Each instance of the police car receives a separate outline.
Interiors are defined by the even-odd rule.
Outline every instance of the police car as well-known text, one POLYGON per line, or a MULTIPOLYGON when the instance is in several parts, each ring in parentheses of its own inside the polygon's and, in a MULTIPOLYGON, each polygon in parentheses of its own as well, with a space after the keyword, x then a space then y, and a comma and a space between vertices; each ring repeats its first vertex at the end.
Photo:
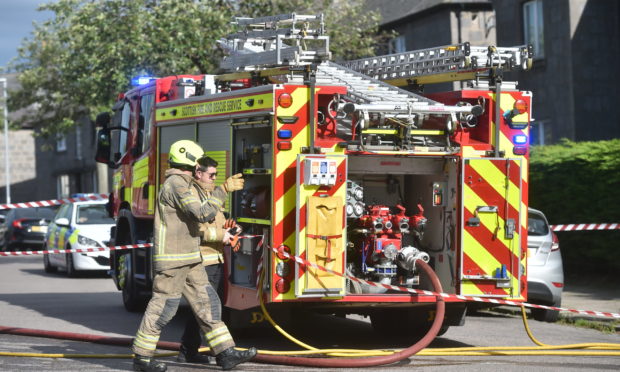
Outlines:
MULTIPOLYGON (((81 201, 62 205, 48 227, 45 250, 57 250, 103 247, 108 246, 111 228, 114 224, 114 220, 108 215, 106 208, 107 200, 97 200, 93 201, 81 201)), ((63 254, 45 254, 43 259, 45 272, 55 272, 59 268, 63 269, 71 277, 76 275, 78 271, 95 270, 109 270, 109 251, 90 252, 63 254)))

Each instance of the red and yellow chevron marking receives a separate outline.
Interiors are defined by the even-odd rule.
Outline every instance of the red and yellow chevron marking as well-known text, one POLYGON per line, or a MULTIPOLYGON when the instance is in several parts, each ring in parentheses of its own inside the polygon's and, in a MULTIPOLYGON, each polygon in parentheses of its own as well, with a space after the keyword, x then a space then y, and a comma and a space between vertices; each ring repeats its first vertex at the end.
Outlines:
MULTIPOLYGON (((290 247, 292 253, 297 254, 295 250, 296 196, 296 167, 297 155, 301 152, 301 148, 309 146, 308 105, 310 98, 310 89, 304 86, 286 86, 281 90, 277 90, 275 99, 276 103, 280 94, 287 93, 293 97, 293 104, 288 108, 276 106, 276 113, 274 135, 273 190, 273 206, 272 219, 273 227, 272 246, 277 247, 283 244, 290 247), (293 146, 290 150, 279 150, 277 145, 278 139, 277 134, 280 129, 287 129, 292 131, 292 136, 289 140, 293 146), (293 124, 284 124, 277 121, 277 116, 295 116, 299 119, 293 124)), ((284 295, 276 291, 272 284, 271 301, 280 301, 287 295, 294 294, 293 289, 284 295)), ((273 283, 279 279, 275 274, 275 267, 280 260, 273 255, 271 261, 272 267, 273 283)))
POLYGON ((465 159, 463 167, 464 182, 463 187, 463 216, 464 226, 462 236, 462 271, 461 294, 476 295, 487 295, 514 298, 520 297, 519 269, 522 255, 522 229, 517 227, 511 240, 505 237, 505 220, 511 218, 519 225, 520 217, 527 212, 521 210, 522 165, 520 159, 465 159), (497 286, 497 281, 493 279, 499 267, 500 271, 503 264, 506 268, 506 272, 511 289, 497 286), (475 217, 480 219, 480 226, 469 226, 466 222, 475 217), (486 211, 479 207, 489 207, 486 211))
MULTIPOLYGON (((520 224, 521 232, 522 259, 521 264, 527 269, 526 257, 527 248, 527 212, 529 189, 529 173, 529 153, 523 156, 517 156, 513 154, 513 150, 514 146, 512 142, 513 135, 521 134, 525 135, 529 138, 530 133, 529 126, 521 130, 512 128, 504 124, 500 126, 501 130, 500 135, 500 150, 505 151, 506 156, 520 158, 522 161, 521 171, 522 189, 522 211, 520 224)), ((500 116, 507 111, 512 109, 516 100, 521 99, 525 101, 529 109, 526 113, 520 114, 514 117, 512 121, 530 122, 531 116, 531 95, 520 92, 511 92, 509 93, 502 93, 500 102, 501 108, 500 116)), ((523 276, 523 285, 526 286, 526 275, 523 276)))
MULTIPOLYGON (((276 105, 276 117, 274 121, 273 204, 272 220, 273 226, 272 246, 277 247, 283 244, 289 247, 294 255, 305 257, 305 253, 297 251, 296 244, 297 232, 296 225, 297 207, 303 211, 306 207, 302 205, 297 206, 296 167, 297 159, 302 147, 308 147, 310 142, 308 121, 310 94, 310 89, 305 86, 286 86, 282 89, 276 90, 275 99, 276 103, 280 94, 287 93, 293 97, 293 103, 288 109, 276 105), (292 136, 289 140, 292 146, 291 150, 279 150, 277 144, 280 140, 277 134, 280 129, 287 129, 292 131, 292 136), (297 116, 297 121, 293 124, 283 124, 277 120, 277 116, 297 116)), ((291 290, 284 294, 279 294, 272 285, 271 301, 278 301, 295 299, 293 282, 291 285, 291 290)), ((280 279, 275 274, 275 266, 280 260, 273 255, 271 262, 272 268, 272 281, 280 279)), ((340 154, 345 151, 334 144, 332 151, 340 154)), ((321 88, 316 88, 317 93, 321 88)), ((343 192, 347 192, 345 187, 343 192)))

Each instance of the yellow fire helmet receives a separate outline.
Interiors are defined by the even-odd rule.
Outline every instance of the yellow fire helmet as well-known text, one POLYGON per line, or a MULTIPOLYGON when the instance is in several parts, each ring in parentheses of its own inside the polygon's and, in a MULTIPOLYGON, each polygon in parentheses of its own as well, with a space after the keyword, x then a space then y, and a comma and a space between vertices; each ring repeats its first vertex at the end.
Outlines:
POLYGON ((180 140, 173 143, 170 148, 169 155, 169 162, 171 166, 176 167, 193 167, 197 164, 197 160, 202 156, 204 152, 201 146, 193 141, 189 140, 180 140))

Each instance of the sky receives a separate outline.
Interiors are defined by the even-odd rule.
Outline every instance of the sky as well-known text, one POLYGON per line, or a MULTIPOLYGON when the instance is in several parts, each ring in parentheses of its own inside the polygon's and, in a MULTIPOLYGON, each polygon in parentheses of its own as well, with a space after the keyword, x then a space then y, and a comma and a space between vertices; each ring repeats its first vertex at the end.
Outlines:
POLYGON ((52 17, 53 13, 48 11, 44 12, 37 11, 38 5, 50 2, 49 0, 0 0, 0 67, 4 67, 13 58, 17 56, 17 49, 24 38, 30 37, 30 33, 34 30, 33 21, 40 23, 52 17))

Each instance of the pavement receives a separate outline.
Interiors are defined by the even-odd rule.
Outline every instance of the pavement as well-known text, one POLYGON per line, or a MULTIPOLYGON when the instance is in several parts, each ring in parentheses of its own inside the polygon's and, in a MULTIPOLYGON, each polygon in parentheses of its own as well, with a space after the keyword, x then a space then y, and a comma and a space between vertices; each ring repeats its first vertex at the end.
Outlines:
MULTIPOLYGON (((620 287, 615 283, 600 283, 584 281, 580 283, 566 283, 562 297, 562 307, 571 309, 601 311, 606 312, 620 313, 620 287)), ((605 318, 567 312, 563 312, 559 315, 563 317, 581 318, 589 320, 604 321, 613 321, 613 318, 605 318)), ((620 319, 615 319, 617 323, 616 326, 616 331, 620 331, 620 319)))

